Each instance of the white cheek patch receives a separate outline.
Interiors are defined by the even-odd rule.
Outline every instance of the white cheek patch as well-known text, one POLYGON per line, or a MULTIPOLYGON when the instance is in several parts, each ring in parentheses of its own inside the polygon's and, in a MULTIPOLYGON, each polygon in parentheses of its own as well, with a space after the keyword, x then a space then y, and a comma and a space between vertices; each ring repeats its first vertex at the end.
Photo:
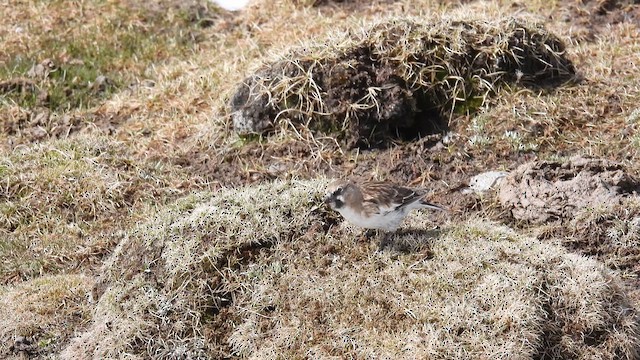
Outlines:
POLYGON ((339 195, 335 197, 337 198, 336 199, 341 202, 344 203, 344 199, 343 195, 339 195))

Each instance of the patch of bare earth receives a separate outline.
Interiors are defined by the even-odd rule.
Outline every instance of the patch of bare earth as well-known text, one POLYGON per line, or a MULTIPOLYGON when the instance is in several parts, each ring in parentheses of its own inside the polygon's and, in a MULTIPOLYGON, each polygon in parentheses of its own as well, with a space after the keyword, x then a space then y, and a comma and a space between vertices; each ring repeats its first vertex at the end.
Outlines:
POLYGON ((605 206, 613 206, 620 205, 623 201, 631 196, 637 196, 640 189, 640 182, 625 172, 622 165, 605 160, 574 157, 567 161, 541 161, 520 165, 500 186, 499 201, 509 209, 516 220, 525 221, 537 224, 570 219, 585 210, 594 209, 605 206))
POLYGON ((606 32, 611 25, 615 25, 623 23, 637 23, 640 19, 640 2, 636 0, 588 0, 576 2, 566 2, 561 6, 561 10, 553 17, 557 16, 559 20, 570 24, 575 28, 574 33, 574 38, 578 41, 594 41, 602 32, 606 32))
POLYGON ((555 239, 560 238, 570 249, 588 255, 595 256, 614 269, 624 270, 636 277, 640 274, 640 181, 629 173, 621 164, 606 160, 575 157, 565 161, 539 161, 522 165, 517 169, 500 184, 499 201, 519 225, 540 226, 540 238, 555 239))

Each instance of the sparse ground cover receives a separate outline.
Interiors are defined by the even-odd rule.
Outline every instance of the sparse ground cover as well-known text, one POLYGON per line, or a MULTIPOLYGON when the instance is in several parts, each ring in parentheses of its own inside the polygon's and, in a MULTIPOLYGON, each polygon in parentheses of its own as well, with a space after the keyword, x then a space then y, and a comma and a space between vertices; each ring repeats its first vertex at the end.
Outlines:
POLYGON ((3 28, 3 52, 0 56, 0 75, 3 79, 0 89, 6 99, 22 108, 42 107, 54 111, 80 108, 85 109, 98 104, 111 94, 147 80, 147 86, 153 82, 145 72, 149 67, 176 56, 184 57, 196 50, 202 36, 201 29, 211 24, 220 15, 204 2, 187 1, 181 2, 168 0, 153 3, 80 1, 72 6, 63 1, 35 1, 26 3, 7 1, 3 4, 3 17, 6 24, 3 28))
MULTIPOLYGON (((637 187, 639 136, 639 6, 633 1, 536 2, 318 1, 260 1, 239 13, 227 13, 205 2, 155 2, 149 6, 127 1, 21 2, 4 0, 0 5, 0 112, 2 148, 0 163, 0 304, 0 354, 4 357, 243 357, 266 358, 278 353, 301 357, 350 356, 512 358, 638 358, 638 224, 637 187), (308 54, 330 74, 323 56, 371 33, 372 24, 411 21, 413 30, 460 19, 465 24, 509 24, 513 15, 533 33, 544 31, 564 46, 536 49, 569 59, 577 75, 571 82, 543 88, 512 80, 500 82, 481 72, 470 78, 488 80, 486 88, 454 93, 459 100, 444 97, 439 120, 447 132, 429 131, 429 135, 407 136, 393 131, 381 134, 384 141, 349 141, 338 133, 357 122, 320 127, 282 110, 311 102, 280 101, 276 126, 266 133, 247 136, 234 132, 233 97, 243 81, 290 54, 308 54), (536 158, 562 167, 574 155, 591 156, 616 163, 610 169, 626 174, 624 198, 539 222, 523 219, 493 193, 477 195, 460 191, 472 175, 487 170, 512 170, 536 158), (384 252, 318 204, 326 177, 353 175, 430 187, 432 199, 453 209, 448 218, 417 213, 384 252)), ((388 80, 404 86, 409 78, 381 77, 370 77, 348 97, 334 98, 338 116, 344 108, 364 110, 357 121, 393 119, 382 115, 412 113, 374 107, 385 91, 373 91, 388 80), (373 103, 360 103, 362 93, 373 103)), ((571 170, 547 178, 556 184, 589 174, 571 170)), ((333 78, 324 78, 318 92, 292 87, 298 97, 321 95, 333 78)), ((410 86, 385 99, 411 106, 410 86)), ((407 53, 391 52, 377 59, 407 59, 407 53)), ((349 56, 343 56, 340 65, 349 78, 349 56)), ((412 72, 426 59, 416 57, 412 72)), ((489 43, 470 42, 466 50, 489 43)), ((415 46, 409 30, 406 47, 415 46)), ((479 70, 489 63, 480 55, 479 70)), ((314 75, 306 65, 299 70, 314 75)))

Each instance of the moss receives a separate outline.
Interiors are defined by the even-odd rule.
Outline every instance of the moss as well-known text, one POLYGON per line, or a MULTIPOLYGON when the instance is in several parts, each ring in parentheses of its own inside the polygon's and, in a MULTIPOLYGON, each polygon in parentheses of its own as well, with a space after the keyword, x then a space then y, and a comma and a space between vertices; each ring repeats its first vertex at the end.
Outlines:
POLYGON ((95 323, 66 350, 70 353, 89 351, 98 357, 125 348, 143 358, 159 353, 170 354, 178 343, 185 353, 208 357, 230 354, 243 357, 262 357, 277 353, 288 358, 304 357, 312 349, 317 356, 336 354, 352 356, 422 357, 425 353, 444 358, 479 357, 503 354, 515 358, 526 358, 550 351, 559 356, 567 353, 588 354, 594 351, 632 355, 639 341, 634 309, 630 308, 617 280, 600 263, 568 253, 560 247, 519 235, 507 228, 484 222, 446 223, 444 231, 435 232, 425 229, 425 214, 414 213, 408 220, 409 230, 392 236, 392 242, 408 244, 401 254, 390 251, 372 253, 372 244, 353 241, 358 232, 345 225, 332 225, 331 215, 318 207, 327 181, 321 179, 309 181, 284 181, 196 195, 131 232, 104 268, 104 286, 95 323), (101 333, 107 320, 116 331, 101 333), (553 343, 556 336, 567 339, 562 344, 553 343), (591 340, 589 333, 605 334, 591 340))

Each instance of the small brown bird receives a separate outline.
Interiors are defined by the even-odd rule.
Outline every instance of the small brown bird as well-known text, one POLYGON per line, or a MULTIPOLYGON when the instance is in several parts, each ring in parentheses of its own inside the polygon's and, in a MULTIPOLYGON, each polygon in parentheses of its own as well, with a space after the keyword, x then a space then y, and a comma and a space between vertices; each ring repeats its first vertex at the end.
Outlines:
POLYGON ((365 182, 358 184, 352 181, 337 180, 329 185, 325 202, 333 209, 337 211, 349 222, 357 226, 368 229, 378 229, 391 232, 396 230, 412 209, 427 208, 437 210, 447 210, 442 207, 428 202, 424 198, 426 191, 413 189, 386 182, 365 182))

